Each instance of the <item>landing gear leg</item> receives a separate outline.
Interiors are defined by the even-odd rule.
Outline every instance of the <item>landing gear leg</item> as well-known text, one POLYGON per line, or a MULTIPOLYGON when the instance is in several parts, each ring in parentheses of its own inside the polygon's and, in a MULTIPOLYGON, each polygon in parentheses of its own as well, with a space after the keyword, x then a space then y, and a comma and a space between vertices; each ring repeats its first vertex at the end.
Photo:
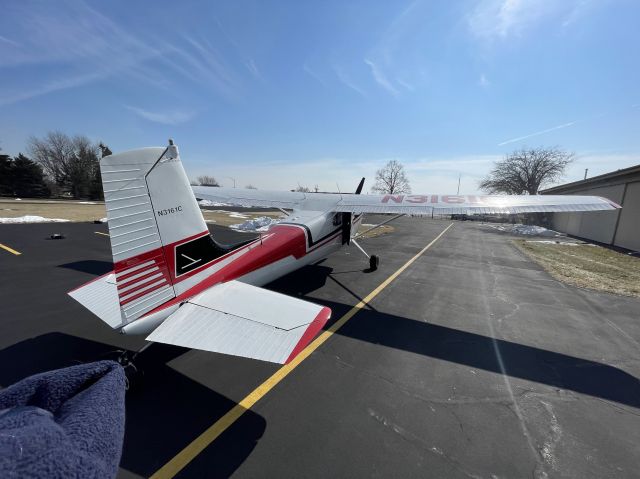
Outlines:
POLYGON ((356 240, 352 238, 351 241, 369 260, 369 271, 373 271, 377 270, 380 260, 379 262, 379 257, 375 255, 371 255, 371 256, 362 248, 356 240))

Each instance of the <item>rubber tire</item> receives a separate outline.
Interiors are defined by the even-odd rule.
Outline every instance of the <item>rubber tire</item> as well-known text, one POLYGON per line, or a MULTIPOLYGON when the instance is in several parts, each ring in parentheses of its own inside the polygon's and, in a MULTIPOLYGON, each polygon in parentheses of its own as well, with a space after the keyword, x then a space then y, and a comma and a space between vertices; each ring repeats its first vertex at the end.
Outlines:
POLYGON ((368 268, 372 271, 374 271, 378 269, 379 264, 380 260, 378 256, 374 255, 373 255, 369 258, 370 268, 368 268))

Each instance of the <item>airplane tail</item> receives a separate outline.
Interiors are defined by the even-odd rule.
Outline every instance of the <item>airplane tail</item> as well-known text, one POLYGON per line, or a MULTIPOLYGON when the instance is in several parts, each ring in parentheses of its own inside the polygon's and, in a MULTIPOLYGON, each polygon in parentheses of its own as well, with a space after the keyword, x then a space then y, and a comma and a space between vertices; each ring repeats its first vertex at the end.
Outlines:
POLYGON ((96 306, 96 295, 80 294, 82 288, 77 290, 75 298, 107 322, 119 326, 127 324, 176 296, 181 291, 176 291, 176 284, 191 272, 207 263, 207 257, 216 255, 216 246, 211 237, 182 165, 177 147, 171 141, 169 146, 139 149, 108 156, 102 159, 100 164, 114 267, 113 275, 92 286, 101 290, 95 294, 104 294, 107 288, 113 291, 115 285, 121 321, 117 324, 113 305, 109 305, 111 322, 93 310, 96 306), (176 255, 177 248, 185 254, 176 255))
POLYGON ((200 283, 216 267, 214 260, 239 245, 222 246, 217 244, 210 235, 181 163, 176 146, 171 143, 167 148, 144 148, 106 157, 100 162, 114 266, 113 271, 68 293, 72 297, 112 327, 128 334, 150 334, 146 340, 280 363, 290 362, 315 336, 332 314, 329 308, 246 284, 236 280, 222 282, 199 291, 179 304, 174 304, 158 311, 154 310, 200 283))

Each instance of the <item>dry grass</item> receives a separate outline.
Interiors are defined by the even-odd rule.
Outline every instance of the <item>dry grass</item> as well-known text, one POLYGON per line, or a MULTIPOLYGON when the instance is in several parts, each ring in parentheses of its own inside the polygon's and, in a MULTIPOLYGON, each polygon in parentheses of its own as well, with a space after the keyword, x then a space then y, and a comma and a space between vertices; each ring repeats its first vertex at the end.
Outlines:
POLYGON ((540 243, 523 240, 514 240, 514 244, 524 253, 539 264, 556 279, 578 287, 622 295, 640 297, 640 259, 602 247, 588 244, 579 244, 575 245, 540 243))
POLYGON ((57 200, 24 200, 18 201, 11 199, 2 199, 0 202, 0 217, 5 217, 13 218, 27 215, 40 216, 47 218, 56 218, 79 222, 97 220, 106 217, 106 210, 103 202, 90 202, 91 204, 84 204, 77 201, 57 200))

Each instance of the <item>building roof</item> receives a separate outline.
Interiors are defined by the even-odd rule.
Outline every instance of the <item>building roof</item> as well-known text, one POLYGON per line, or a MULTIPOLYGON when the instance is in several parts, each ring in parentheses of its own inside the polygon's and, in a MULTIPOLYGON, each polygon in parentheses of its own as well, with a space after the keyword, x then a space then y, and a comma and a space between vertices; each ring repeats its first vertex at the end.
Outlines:
POLYGON ((586 187, 599 186, 605 183, 623 183, 631 177, 636 176, 640 177, 640 164, 634 166, 607 173, 589 178, 545 189, 540 191, 540 194, 548 194, 561 193, 570 190, 576 190, 583 189, 586 187))

